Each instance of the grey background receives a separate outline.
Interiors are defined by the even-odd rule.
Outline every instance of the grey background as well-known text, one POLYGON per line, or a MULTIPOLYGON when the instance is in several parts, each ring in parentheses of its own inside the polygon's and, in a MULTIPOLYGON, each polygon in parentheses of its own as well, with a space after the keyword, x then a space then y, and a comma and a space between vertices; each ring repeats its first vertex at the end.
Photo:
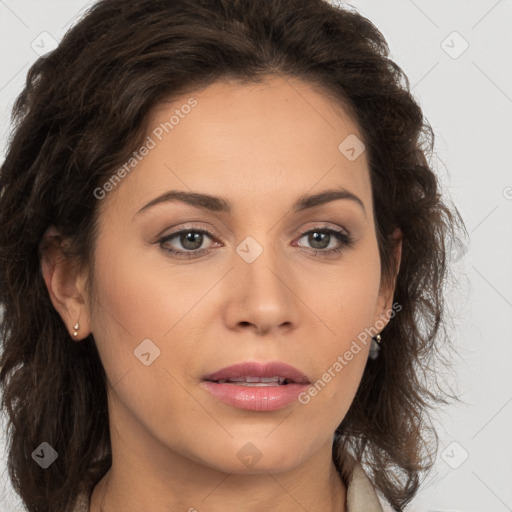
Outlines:
MULTIPOLYGON (((512 511, 512 378, 510 368, 512 345, 510 322, 512 318, 512 175, 510 161, 512 115, 512 1, 443 0, 354 0, 351 4, 372 21, 383 33, 389 44, 392 57, 408 75, 413 90, 435 132, 436 140, 434 163, 447 195, 459 208, 470 234, 469 253, 456 264, 458 288, 451 293, 450 308, 453 315, 452 338, 459 354, 452 373, 445 378, 455 385, 464 403, 447 407, 436 415, 441 444, 435 469, 408 510, 418 512, 434 511, 497 512, 512 511)), ((88 3, 83 0, 0 0, 0 159, 4 159, 12 103, 20 91, 30 64, 38 57, 37 52, 50 47, 52 38, 58 41, 88 3)), ((0 510, 10 512, 23 510, 10 486, 2 459, 0 466, 0 493, 5 489, 0 500, 0 510)), ((0 451, 4 449, 5 433, 3 428, 0 434, 0 451)))

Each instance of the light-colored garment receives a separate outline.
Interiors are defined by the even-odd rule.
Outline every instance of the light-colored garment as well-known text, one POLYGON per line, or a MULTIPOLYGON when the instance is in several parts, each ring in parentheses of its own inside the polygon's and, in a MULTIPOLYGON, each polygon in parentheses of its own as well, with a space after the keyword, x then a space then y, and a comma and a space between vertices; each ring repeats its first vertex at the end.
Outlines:
MULTIPOLYGON (((351 476, 348 483, 347 492, 347 512, 385 512, 385 511, 371 483, 360 464, 355 464, 353 468, 351 476)), ((89 496, 84 492, 78 499, 73 512, 89 512, 89 496)))
POLYGON ((372 484, 366 475, 360 464, 355 464, 352 473, 347 489, 347 512, 385 512, 372 484))

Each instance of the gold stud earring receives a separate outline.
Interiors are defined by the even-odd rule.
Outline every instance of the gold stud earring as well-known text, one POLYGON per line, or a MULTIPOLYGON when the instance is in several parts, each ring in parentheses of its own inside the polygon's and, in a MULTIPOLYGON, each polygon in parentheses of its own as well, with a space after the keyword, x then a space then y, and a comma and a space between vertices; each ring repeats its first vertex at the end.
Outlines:
POLYGON ((79 323, 77 322, 74 326, 75 331, 74 331, 73 335, 75 338, 78 334, 79 327, 79 323))

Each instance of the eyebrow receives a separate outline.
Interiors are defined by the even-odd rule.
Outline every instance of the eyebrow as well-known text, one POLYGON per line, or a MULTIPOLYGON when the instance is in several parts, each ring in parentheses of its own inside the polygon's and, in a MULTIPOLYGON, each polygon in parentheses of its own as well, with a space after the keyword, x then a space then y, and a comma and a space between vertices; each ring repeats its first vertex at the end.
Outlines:
MULTIPOLYGON (((149 202, 138 211, 137 215, 158 204, 167 202, 180 201, 189 205, 214 212, 229 213, 233 212, 233 206, 231 202, 225 198, 200 193, 172 190, 162 194, 149 202)), ((331 189, 312 195, 306 195, 300 196, 296 202, 292 205, 292 211, 298 212, 313 208, 336 200, 350 200, 358 204, 362 209, 366 218, 366 212, 365 207, 361 199, 351 192, 340 186, 338 189, 331 189)))

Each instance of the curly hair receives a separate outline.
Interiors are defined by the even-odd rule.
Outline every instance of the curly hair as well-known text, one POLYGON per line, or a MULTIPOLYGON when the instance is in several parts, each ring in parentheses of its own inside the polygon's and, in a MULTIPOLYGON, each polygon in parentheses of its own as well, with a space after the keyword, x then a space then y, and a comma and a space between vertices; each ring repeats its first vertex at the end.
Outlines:
POLYGON ((448 395, 437 382, 433 359, 449 341, 446 328, 445 285, 449 268, 450 247, 464 223, 457 210, 440 197, 440 185, 428 157, 432 154, 434 134, 413 97, 404 71, 390 59, 386 40, 376 27, 353 8, 336 6, 324 0, 102 0, 93 5, 53 51, 38 59, 30 68, 24 88, 14 104, 7 155, 0 171, 0 304, 5 308, 1 324, 2 345, 0 379, 3 392, 1 405, 8 417, 8 472, 13 486, 30 512, 67 512, 81 492, 92 490, 112 464, 108 418, 106 377, 92 333, 81 343, 71 343, 64 322, 53 307, 41 273, 42 237, 49 225, 55 225, 68 242, 66 257, 91 273, 100 203, 94 193, 142 142, 151 111, 159 103, 202 88, 224 77, 243 83, 259 82, 270 76, 294 77, 320 87, 329 98, 346 108, 362 133, 369 163, 376 230, 382 274, 395 283, 394 299, 402 309, 385 329, 385 343, 377 360, 369 359, 353 403, 334 436, 333 459, 344 480, 349 476, 343 462, 349 453, 365 465, 376 487, 397 512, 414 498, 422 475, 431 468, 439 441, 428 412, 435 404, 446 403, 448 395), (45 440, 60 454, 58 460, 43 472, 30 455, 45 440), (403 236, 400 270, 397 275, 392 231, 399 226, 403 236))

